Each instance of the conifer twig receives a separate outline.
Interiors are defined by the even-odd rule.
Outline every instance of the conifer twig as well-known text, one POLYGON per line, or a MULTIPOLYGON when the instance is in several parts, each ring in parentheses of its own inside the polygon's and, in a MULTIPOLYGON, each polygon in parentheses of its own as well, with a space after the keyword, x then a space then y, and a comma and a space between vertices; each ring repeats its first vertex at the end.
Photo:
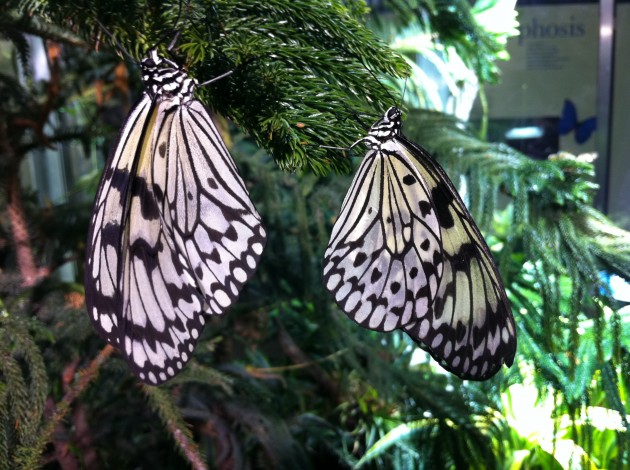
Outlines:
POLYGON ((109 344, 103 348, 87 367, 78 373, 78 377, 70 388, 65 394, 62 399, 57 405, 48 422, 44 427, 40 436, 37 448, 42 449, 49 442, 56 427, 66 415, 75 399, 86 389, 89 384, 96 376, 101 366, 114 350, 113 346, 109 344))
POLYGON ((169 420, 167 423, 168 430, 173 437, 177 445, 185 455, 194 470, 207 470, 208 468, 203 460, 198 447, 194 442, 190 441, 183 431, 173 422, 169 420))
POLYGON ((183 455, 195 470, 208 470, 203 456, 198 446, 193 440, 192 435, 178 408, 174 403, 171 395, 164 390, 157 387, 147 385, 143 385, 142 389, 144 393, 149 399, 152 406, 168 429, 169 433, 173 438, 177 446, 183 455))

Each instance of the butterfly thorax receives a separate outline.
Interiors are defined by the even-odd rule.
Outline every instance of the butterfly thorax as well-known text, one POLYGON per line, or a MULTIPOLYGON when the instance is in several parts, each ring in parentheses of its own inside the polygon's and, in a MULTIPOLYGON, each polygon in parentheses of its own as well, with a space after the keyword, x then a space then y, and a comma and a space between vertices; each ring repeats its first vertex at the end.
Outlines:
POLYGON ((173 105, 179 105, 193 100, 193 92, 196 85, 196 80, 192 78, 179 67, 175 62, 160 56, 155 49, 151 49, 148 56, 141 61, 142 77, 145 84, 145 90, 151 97, 160 100, 171 100, 173 105))
POLYGON ((393 138, 401 134, 402 122, 402 114, 399 108, 395 107, 390 107, 382 118, 372 125, 368 134, 362 141, 367 142, 369 147, 374 150, 383 150, 387 143, 391 142, 393 138))

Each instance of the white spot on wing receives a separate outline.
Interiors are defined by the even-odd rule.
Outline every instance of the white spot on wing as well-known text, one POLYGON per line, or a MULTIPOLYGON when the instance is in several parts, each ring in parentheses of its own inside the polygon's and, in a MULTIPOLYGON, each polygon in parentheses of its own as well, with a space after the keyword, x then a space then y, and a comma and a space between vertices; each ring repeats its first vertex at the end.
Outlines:
POLYGON ((242 268, 238 267, 233 272, 234 277, 237 281, 242 283, 246 281, 247 279, 247 274, 242 268))
POLYGON ((132 350, 129 355, 133 358, 134 362, 140 367, 144 367, 147 360, 147 356, 142 343, 136 340, 132 340, 132 350))
POLYGON ((222 290, 218 289, 213 293, 215 298, 219 305, 223 306, 221 307, 226 307, 230 305, 230 299, 226 292, 222 290))
POLYGON ((111 333, 113 325, 112 322, 111 316, 109 315, 103 314, 105 315, 101 315, 100 322, 101 327, 108 333, 111 333))

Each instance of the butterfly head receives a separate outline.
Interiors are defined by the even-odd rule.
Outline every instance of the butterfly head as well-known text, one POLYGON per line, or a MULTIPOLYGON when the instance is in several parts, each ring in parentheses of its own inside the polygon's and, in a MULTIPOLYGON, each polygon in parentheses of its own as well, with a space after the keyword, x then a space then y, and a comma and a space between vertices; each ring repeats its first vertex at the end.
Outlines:
POLYGON ((390 139, 398 135, 400 135, 402 126, 402 113, 400 109, 396 107, 390 107, 386 112, 383 117, 372 126, 369 132, 369 135, 382 142, 390 139))
POLYGON ((159 55, 156 49, 151 49, 149 53, 141 62, 142 77, 145 84, 146 91, 153 97, 160 99, 171 100, 177 104, 189 101, 193 98, 193 93, 196 81, 185 72, 174 62, 159 55))

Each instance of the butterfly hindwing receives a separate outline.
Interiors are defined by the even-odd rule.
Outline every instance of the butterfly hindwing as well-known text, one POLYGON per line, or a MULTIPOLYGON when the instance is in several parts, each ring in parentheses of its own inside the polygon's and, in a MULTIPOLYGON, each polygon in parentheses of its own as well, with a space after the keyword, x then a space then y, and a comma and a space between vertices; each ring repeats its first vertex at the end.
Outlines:
POLYGON ((132 174, 137 150, 144 137, 143 129, 153 108, 152 100, 144 94, 137 105, 132 109, 120 134, 116 148, 108 160, 98 188, 89 229, 86 262, 85 282, 86 300, 89 315, 97 332, 107 342, 117 344, 119 340, 119 315, 122 299, 120 285, 123 252, 121 246, 124 229, 124 216, 131 192, 132 174))
POLYGON ((597 127, 597 117, 591 117, 577 124, 575 131, 575 141, 579 144, 583 144, 588 141, 592 134, 596 131, 597 127))
POLYGON ((487 245, 461 198, 443 169, 426 151, 403 137, 398 137, 401 149, 415 160, 419 172, 432 190, 432 199, 437 209, 443 250, 444 269, 435 302, 426 316, 405 326, 404 330, 448 370, 463 378, 481 380, 494 375, 504 364, 511 365, 516 350, 515 329, 510 306, 499 274, 487 245))
POLYGON ((365 140, 370 148, 355 177, 334 227, 324 260, 324 283, 344 312, 363 326, 380 331, 402 329, 445 368, 462 378, 482 380, 494 375, 503 364, 511 365, 516 349, 515 328, 508 299, 488 247, 448 176, 428 153, 402 136, 399 109, 393 107, 373 126, 365 140), (383 276, 371 275, 377 269, 383 276))
POLYGON ((577 125, 578 121, 577 110, 575 105, 572 101, 568 99, 564 101, 563 107, 560 118, 558 122, 558 133, 562 135, 567 134, 575 129, 577 125))
POLYGON ((253 274, 265 244, 266 236, 258 214, 250 200, 244 184, 216 128, 201 103, 193 98, 191 80, 171 62, 152 53, 144 78, 147 90, 124 126, 119 143, 100 184, 88 244, 88 268, 86 272, 86 299, 93 323, 103 338, 119 348, 138 377, 147 383, 158 384, 174 376, 190 359, 205 322, 205 315, 223 313, 236 299, 244 284, 253 274), (109 281, 106 286, 102 282, 103 275, 109 281), (167 67, 158 69, 162 61, 167 67))

